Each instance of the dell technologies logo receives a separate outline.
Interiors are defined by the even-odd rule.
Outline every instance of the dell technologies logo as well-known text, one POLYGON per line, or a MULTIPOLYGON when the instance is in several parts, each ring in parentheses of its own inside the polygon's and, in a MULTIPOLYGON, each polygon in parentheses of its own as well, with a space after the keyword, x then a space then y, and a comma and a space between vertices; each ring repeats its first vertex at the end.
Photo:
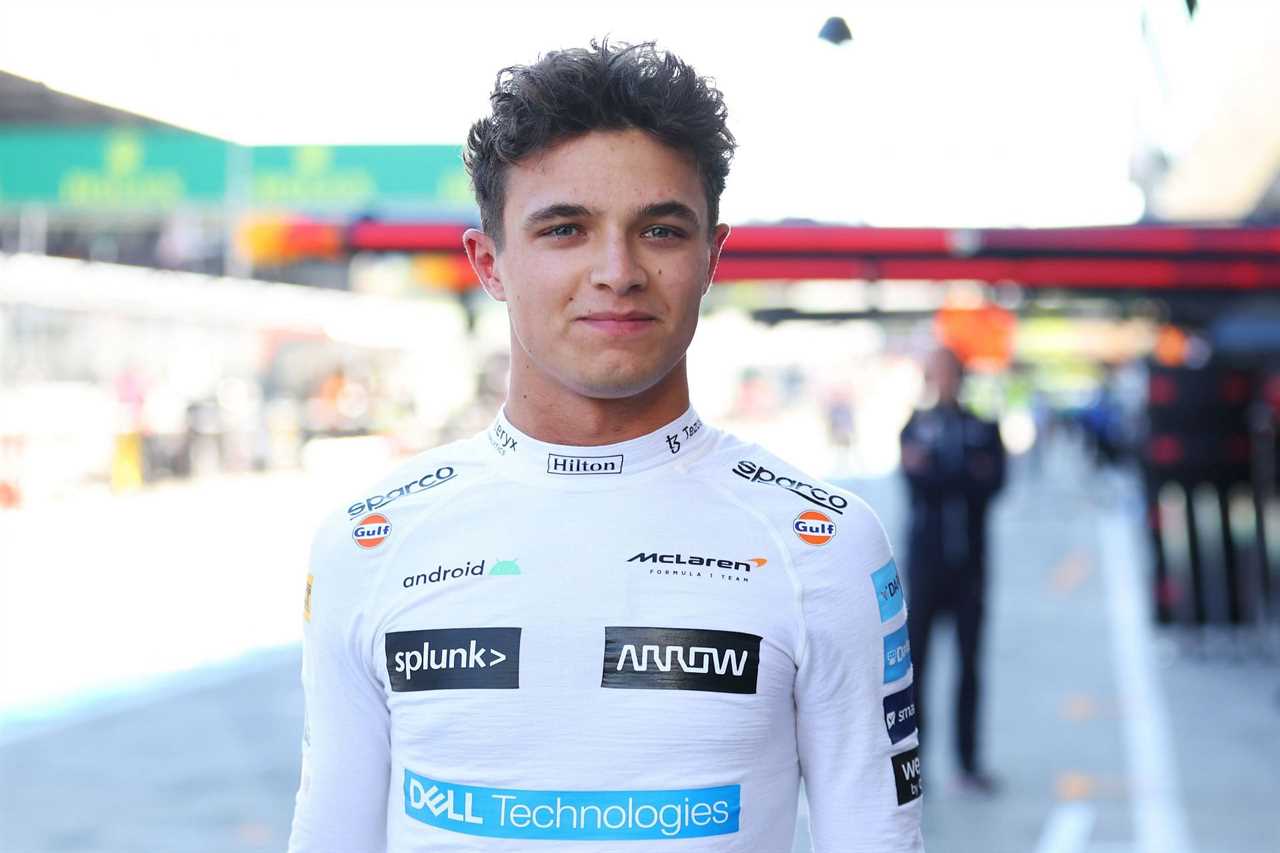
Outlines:
POLYGON ((609 626, 606 630, 601 687, 609 688, 688 690, 744 694, 756 694, 761 636, 746 633, 697 629, 609 626))

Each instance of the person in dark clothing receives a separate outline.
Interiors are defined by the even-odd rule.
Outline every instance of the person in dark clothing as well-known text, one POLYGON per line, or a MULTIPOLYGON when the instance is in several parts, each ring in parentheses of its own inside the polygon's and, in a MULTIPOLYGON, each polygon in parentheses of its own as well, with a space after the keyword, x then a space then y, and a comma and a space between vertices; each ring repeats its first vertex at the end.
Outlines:
POLYGON ((901 433, 901 460, 910 495, 910 525, 908 538, 907 593, 911 616, 909 632, 915 677, 917 721, 923 738, 924 721, 922 709, 930 633, 936 617, 950 612, 955 619, 960 657, 960 675, 956 699, 956 745, 961 771, 960 786, 982 793, 994 793, 995 781, 984 771, 978 756, 979 658, 985 606, 986 519, 990 503, 1004 483, 1006 454, 997 427, 964 409, 957 400, 964 374, 961 362, 949 349, 938 349, 926 362, 926 381, 938 398, 932 408, 916 410, 901 433))

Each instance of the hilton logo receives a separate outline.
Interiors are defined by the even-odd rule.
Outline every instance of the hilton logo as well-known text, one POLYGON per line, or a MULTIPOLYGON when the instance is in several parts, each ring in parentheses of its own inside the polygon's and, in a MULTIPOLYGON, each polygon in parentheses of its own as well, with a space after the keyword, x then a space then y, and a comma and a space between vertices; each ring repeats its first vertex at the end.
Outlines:
POLYGON ((566 475, 618 474, 622 472, 624 458, 622 454, 605 456, 572 456, 550 453, 547 457, 547 474, 566 475))

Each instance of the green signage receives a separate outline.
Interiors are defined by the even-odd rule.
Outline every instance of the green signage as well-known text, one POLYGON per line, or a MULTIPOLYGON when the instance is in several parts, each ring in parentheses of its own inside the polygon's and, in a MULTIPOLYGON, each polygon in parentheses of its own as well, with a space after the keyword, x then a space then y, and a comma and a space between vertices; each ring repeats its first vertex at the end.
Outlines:
POLYGON ((97 130, 52 130, 23 129, 0 131, 0 205, 41 204, 77 209, 169 209, 182 203, 222 203, 225 198, 228 143, 215 139, 185 132, 123 129, 97 130))
POLYGON ((353 209, 383 205, 460 207, 472 205, 472 195, 458 146, 301 146, 287 147, 254 147, 251 152, 251 203, 256 207, 346 208, 353 209))
POLYGON ((167 211, 182 205, 226 205, 263 210, 339 214, 392 210, 464 216, 474 205, 459 146, 270 146, 243 148, 209 137, 180 131, 105 128, 89 129, 0 128, 0 207, 39 205, 62 209, 167 211))

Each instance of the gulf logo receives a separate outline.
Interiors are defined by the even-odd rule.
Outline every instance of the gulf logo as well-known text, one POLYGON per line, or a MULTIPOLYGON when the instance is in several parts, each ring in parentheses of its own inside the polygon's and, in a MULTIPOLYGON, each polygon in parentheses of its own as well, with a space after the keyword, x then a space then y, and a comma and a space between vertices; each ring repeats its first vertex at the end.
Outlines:
POLYGON ((375 513, 366 516, 359 521, 352 531, 352 536, 356 544, 363 549, 373 549, 380 545, 389 535, 392 527, 387 517, 381 514, 375 513))
POLYGON ((826 544, 836 535, 836 526, 825 513, 814 510, 808 510, 799 514, 793 522, 793 530, 801 540, 808 544, 818 546, 826 544))

